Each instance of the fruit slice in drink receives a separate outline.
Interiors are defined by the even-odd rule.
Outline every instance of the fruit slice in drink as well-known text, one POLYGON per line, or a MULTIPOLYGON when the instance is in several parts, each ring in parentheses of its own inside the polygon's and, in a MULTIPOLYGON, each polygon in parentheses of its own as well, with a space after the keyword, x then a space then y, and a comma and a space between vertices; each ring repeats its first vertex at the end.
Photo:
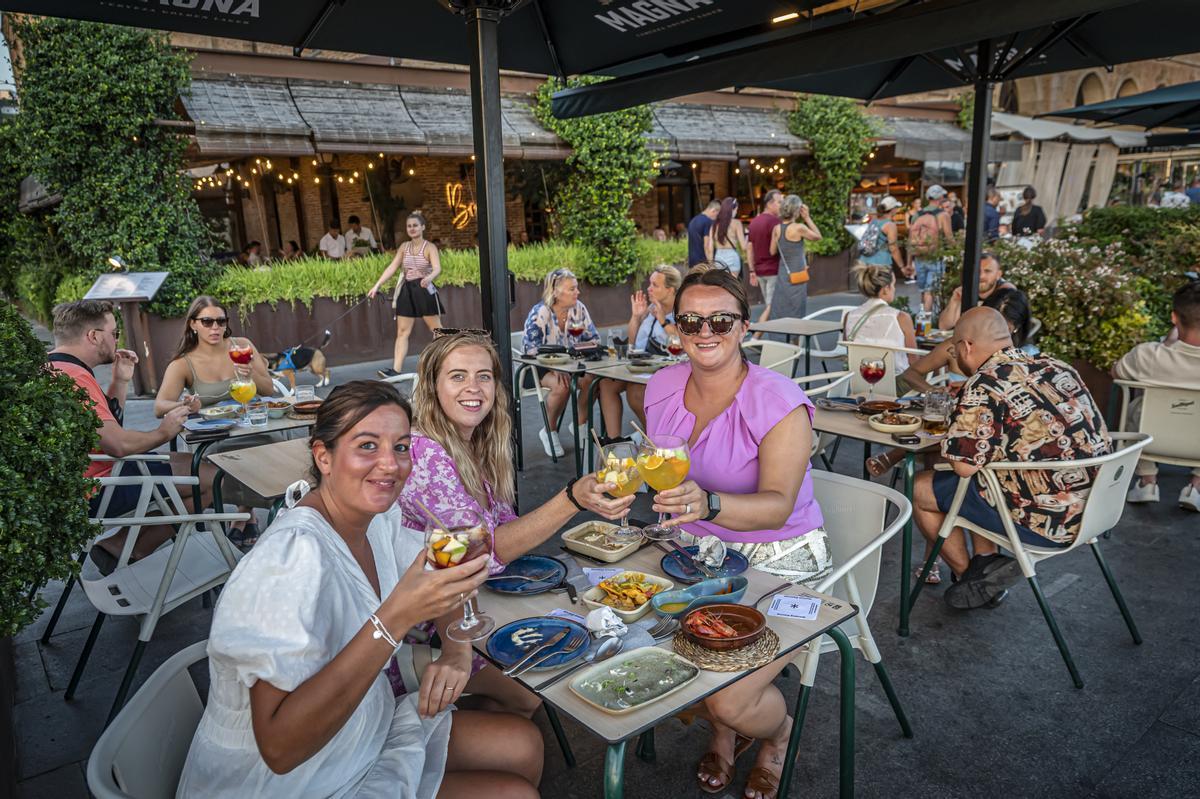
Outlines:
POLYGON ((235 348, 231 347, 229 353, 231 360, 235 363, 241 365, 247 365, 251 363, 253 356, 253 350, 250 348, 235 348))
POLYGON ((681 484, 686 477, 690 465, 687 454, 681 451, 660 448, 651 453, 646 452, 639 455, 638 468, 647 483, 657 491, 669 490, 681 484))
POLYGON ((250 381, 242 382, 235 381, 230 384, 230 394, 231 398, 240 403, 245 404, 256 396, 256 387, 254 383, 250 381))

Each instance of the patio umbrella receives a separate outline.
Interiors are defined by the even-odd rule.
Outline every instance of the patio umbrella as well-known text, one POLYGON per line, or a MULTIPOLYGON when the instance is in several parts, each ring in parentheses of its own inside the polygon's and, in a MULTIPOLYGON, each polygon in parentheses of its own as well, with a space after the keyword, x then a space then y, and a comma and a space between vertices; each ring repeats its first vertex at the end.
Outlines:
POLYGON ((1099 103, 1080 106, 1039 115, 1091 120, 1102 123, 1135 125, 1146 128, 1168 127, 1180 127, 1193 128, 1200 127, 1200 81, 1156 89, 1099 103))

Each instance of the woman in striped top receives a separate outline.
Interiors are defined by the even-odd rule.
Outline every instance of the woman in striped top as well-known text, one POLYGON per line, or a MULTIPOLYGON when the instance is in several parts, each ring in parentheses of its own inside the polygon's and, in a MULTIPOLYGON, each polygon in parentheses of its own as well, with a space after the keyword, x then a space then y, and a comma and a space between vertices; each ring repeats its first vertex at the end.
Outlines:
POLYGON ((440 258, 437 246, 423 239, 427 220, 418 212, 412 212, 406 220, 406 230, 411 239, 398 249, 394 258, 368 293, 371 299, 402 265, 403 269, 402 279, 398 280, 392 298, 396 321, 396 336, 392 368, 379 370, 382 377, 394 376, 402 372, 410 335, 416 319, 420 317, 431 331, 441 326, 440 315, 443 311, 434 281, 441 272, 440 258))

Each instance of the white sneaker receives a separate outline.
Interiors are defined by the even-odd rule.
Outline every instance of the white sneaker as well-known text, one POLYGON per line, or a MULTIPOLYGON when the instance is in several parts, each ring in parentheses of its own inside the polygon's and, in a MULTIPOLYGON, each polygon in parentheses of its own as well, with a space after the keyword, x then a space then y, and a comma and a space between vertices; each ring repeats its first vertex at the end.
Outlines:
POLYGON ((1200 491, 1193 485, 1189 484, 1184 487, 1179 496, 1178 502, 1180 507, 1186 510, 1196 512, 1200 512, 1200 491))
POLYGON ((564 454, 564 450, 558 432, 552 432, 551 437, 555 450, 556 456, 562 457, 564 454))
MULTIPOLYGON (((1141 503, 1158 502, 1160 499, 1160 493, 1157 483, 1152 483, 1148 484, 1138 484, 1133 486, 1129 491, 1127 495, 1127 502, 1132 503, 1141 503)), ((1181 502, 1184 500, 1181 494, 1181 502)))
POLYGON ((547 430, 544 428, 539 431, 539 437, 545 453, 548 457, 555 456, 561 456, 564 454, 560 444, 557 439, 557 435, 548 435, 547 430), (553 441, 554 451, 552 454, 551 443, 553 441))
POLYGON ((568 421, 567 424, 568 433, 571 435, 572 439, 574 439, 575 433, 575 425, 572 421, 568 421))

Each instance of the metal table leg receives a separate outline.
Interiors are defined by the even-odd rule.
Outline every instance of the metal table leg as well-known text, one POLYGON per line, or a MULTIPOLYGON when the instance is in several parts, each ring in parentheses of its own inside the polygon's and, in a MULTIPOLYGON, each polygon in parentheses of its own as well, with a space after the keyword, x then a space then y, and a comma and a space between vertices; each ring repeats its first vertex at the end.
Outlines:
MULTIPOLYGON (((204 454, 214 441, 203 441, 196 444, 192 454, 191 465, 191 476, 199 479, 200 467, 204 454)), ((193 509, 194 513, 199 514, 203 512, 200 487, 197 483, 192 489, 193 509)), ((222 512, 223 507, 214 500, 214 509, 218 512, 222 512)))
POLYGON ((810 364, 811 336, 807 335, 804 338, 804 346, 805 350, 804 359, 805 371, 804 376, 807 377, 811 375, 811 371, 810 364))
MULTIPOLYGON (((903 526, 902 535, 901 570, 900 581, 901 585, 899 635, 905 637, 909 635, 910 596, 911 586, 909 581, 912 568, 911 555, 913 520, 911 515, 903 526)), ((915 472, 915 453, 909 451, 905 458, 903 471, 904 479, 904 493, 911 503, 913 496, 913 487, 915 472)))
MULTIPOLYGON (((839 798, 852 799, 854 792, 854 783, 855 653, 848 639, 838 626, 825 633, 837 644, 841 660, 840 681, 840 739, 839 762, 839 798)), ((784 761, 784 767, 781 777, 778 799, 787 799, 790 789, 808 701, 809 689, 805 686, 800 692, 794 712, 792 728, 784 761)))
POLYGON ((623 783, 624 759, 627 740, 614 744, 610 744, 607 748, 604 771, 604 799, 623 799, 623 783))
POLYGON ((579 425, 577 424, 578 412, 578 404, 577 395, 579 379, 579 372, 574 372, 570 374, 570 422, 575 432, 573 436, 574 440, 574 456, 576 468, 576 476, 581 477, 583 473, 583 462, 579 444, 579 425))
POLYGON ((222 487, 225 471, 218 467, 214 476, 212 490, 213 505, 218 513, 223 512, 223 502, 222 487))

